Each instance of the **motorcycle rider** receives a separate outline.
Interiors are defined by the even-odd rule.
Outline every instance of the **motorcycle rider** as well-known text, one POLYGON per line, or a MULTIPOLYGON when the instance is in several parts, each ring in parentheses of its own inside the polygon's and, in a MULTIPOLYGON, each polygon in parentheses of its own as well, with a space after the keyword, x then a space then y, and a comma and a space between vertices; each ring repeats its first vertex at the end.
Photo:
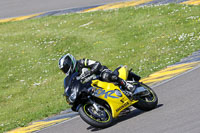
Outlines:
MULTIPOLYGON (((73 73, 76 72, 78 72, 82 81, 88 77, 94 74, 96 75, 100 75, 100 80, 108 82, 116 82, 120 85, 118 86, 122 86, 122 89, 128 89, 129 91, 133 91, 133 86, 128 83, 124 80, 119 77, 118 76, 118 75, 110 70, 105 66, 101 65, 101 63, 100 62, 87 59, 84 59, 76 60, 75 57, 68 53, 69 54, 67 54, 63 56, 59 59, 59 69, 61 70, 68 76, 73 73)), ((137 81, 141 80, 139 79, 141 78, 133 73, 131 73, 131 76, 137 81)))

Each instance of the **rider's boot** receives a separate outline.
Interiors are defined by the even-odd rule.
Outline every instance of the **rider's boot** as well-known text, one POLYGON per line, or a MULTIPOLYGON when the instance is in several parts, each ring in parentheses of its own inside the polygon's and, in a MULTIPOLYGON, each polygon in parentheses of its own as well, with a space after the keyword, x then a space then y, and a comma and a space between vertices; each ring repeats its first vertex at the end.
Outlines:
POLYGON ((122 86, 122 90, 126 91, 128 93, 126 94, 132 96, 135 89, 135 87, 131 84, 122 79, 116 75, 114 74, 110 74, 109 76, 111 77, 109 77, 110 81, 115 82, 116 82, 120 85, 118 86, 122 86))
POLYGON ((124 90, 127 90, 133 93, 135 90, 135 86, 129 83, 122 79, 119 80, 121 80, 120 83, 120 84, 124 90))

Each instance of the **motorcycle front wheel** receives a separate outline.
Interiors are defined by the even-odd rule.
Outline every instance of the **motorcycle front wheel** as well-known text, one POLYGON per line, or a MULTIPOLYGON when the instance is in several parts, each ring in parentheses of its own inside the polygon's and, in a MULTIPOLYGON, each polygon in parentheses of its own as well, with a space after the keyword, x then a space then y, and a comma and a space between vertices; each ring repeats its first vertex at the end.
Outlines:
POLYGON ((84 105, 80 107, 79 112, 80 117, 87 123, 95 127, 100 128, 105 128, 111 126, 113 121, 113 118, 109 110, 106 108, 102 106, 101 106, 99 111, 96 111, 96 110, 92 104, 91 103, 88 103, 84 104, 84 105))
POLYGON ((158 102, 158 98, 155 92, 148 86, 142 83, 139 83, 139 86, 143 87, 147 90, 147 94, 141 94, 137 95, 136 100, 137 98, 138 102, 132 105, 136 108, 144 111, 148 111, 153 109, 157 107, 158 102))

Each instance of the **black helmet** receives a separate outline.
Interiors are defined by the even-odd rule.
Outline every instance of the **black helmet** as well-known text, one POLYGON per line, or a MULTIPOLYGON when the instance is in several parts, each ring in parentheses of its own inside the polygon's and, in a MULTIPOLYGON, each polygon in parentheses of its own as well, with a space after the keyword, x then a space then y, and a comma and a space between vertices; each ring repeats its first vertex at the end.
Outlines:
POLYGON ((71 74, 75 69, 76 64, 76 60, 71 54, 67 54, 63 56, 62 56, 59 61, 59 68, 67 75, 71 74))

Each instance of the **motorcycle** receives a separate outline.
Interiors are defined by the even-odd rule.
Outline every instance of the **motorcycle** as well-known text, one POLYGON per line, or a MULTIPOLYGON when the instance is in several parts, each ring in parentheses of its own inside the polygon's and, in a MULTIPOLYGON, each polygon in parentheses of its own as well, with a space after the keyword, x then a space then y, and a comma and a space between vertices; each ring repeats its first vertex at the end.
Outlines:
POLYGON ((111 126, 116 118, 119 117, 121 112, 132 106, 136 108, 144 111, 148 111, 156 108, 158 102, 158 98, 156 94, 150 87, 146 85, 141 82, 134 80, 134 73, 125 66, 119 66, 114 72, 121 78, 127 81, 134 89, 132 92, 130 90, 126 90, 122 88, 115 83, 107 82, 99 80, 99 76, 95 75, 89 76, 85 81, 81 81, 79 76, 77 72, 76 72, 69 76, 65 78, 64 83, 65 92, 66 100, 68 104, 72 105, 72 110, 78 112, 81 118, 87 123, 94 127, 101 128, 105 128, 111 126))

